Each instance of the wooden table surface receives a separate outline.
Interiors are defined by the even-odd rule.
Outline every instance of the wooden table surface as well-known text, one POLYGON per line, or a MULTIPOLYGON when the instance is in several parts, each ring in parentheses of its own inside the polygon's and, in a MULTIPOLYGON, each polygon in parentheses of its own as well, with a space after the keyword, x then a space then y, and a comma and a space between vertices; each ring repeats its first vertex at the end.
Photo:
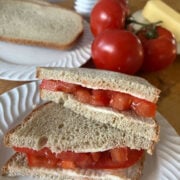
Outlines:
MULTIPOLYGON (((159 88, 160 88, 162 92, 161 95, 160 99, 158 103, 158 110, 170 123, 176 130, 179 134, 180 132, 180 56, 178 55, 174 64, 168 68, 159 72, 154 73, 142 74, 140 75, 142 76, 148 80, 153 84, 159 88)), ((27 82, 25 82, 9 81, 0 79, 0 94, 1 94, 13 88, 23 84, 27 82)), ((133 12, 137 10, 142 8, 146 2, 146 0, 139 0, 137 1, 133 0, 129 0, 131 12, 133 12)), ((180 11, 180 1, 178 0, 163 0, 177 10, 179 13, 180 11)), ((71 0, 66 0, 59 4, 72 9, 73 7, 73 1, 71 0)))

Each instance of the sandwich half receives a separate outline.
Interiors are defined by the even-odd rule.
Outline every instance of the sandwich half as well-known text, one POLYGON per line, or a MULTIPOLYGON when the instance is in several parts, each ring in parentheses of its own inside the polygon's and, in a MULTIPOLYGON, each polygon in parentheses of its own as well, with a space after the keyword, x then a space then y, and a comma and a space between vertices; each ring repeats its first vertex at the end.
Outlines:
POLYGON ((8 132, 4 138, 4 142, 6 146, 13 148, 16 152, 2 168, 2 175, 7 176, 25 176, 27 175, 51 180, 52 179, 60 180, 83 179, 114 180, 137 179, 141 176, 144 158, 144 150, 137 150, 124 147, 122 145, 124 141, 133 141, 134 136, 133 136, 106 124, 90 120, 69 110, 62 105, 51 102, 40 106, 28 115, 21 124, 8 132))
POLYGON ((132 149, 146 149, 151 155, 155 145, 159 139, 159 126, 154 118, 156 111, 156 103, 159 97, 160 90, 158 89, 142 78, 115 72, 94 69, 82 68, 61 68, 39 67, 37 70, 37 78, 42 80, 40 87, 40 95, 43 100, 53 101, 57 103, 63 103, 65 107, 89 119, 98 121, 99 122, 110 125, 115 128, 117 128, 126 133, 132 135, 134 139, 123 144, 124 146, 128 146, 132 149))

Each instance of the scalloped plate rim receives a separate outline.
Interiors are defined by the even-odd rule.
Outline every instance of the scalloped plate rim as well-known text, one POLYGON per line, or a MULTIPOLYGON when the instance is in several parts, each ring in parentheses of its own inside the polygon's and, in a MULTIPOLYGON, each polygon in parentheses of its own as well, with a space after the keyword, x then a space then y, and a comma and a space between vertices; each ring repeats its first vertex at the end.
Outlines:
MULTIPOLYGON (((50 62, 43 64, 35 64, 33 65, 14 63, 9 62, 7 58, 5 59, 1 57, 0 60, 1 65, 0 68, 0 78, 5 80, 20 81, 28 81, 37 80, 35 76, 36 67, 39 66, 50 66, 55 67, 53 66, 66 67, 79 67, 83 65, 88 61, 91 56, 91 44, 93 40, 93 37, 90 31, 89 24, 86 20, 83 20, 85 29, 84 27, 85 32, 81 38, 83 38, 83 40, 81 43, 81 39, 79 39, 80 44, 82 43, 81 47, 78 42, 73 48, 75 47, 79 47, 79 49, 76 49, 70 50, 70 53, 62 54, 63 57, 62 57, 65 62, 60 61, 56 59, 54 62, 50 62), (73 61, 69 62, 68 61, 68 56, 73 56, 73 61), (74 58, 74 56, 78 56, 76 57, 74 58)), ((36 50, 37 47, 39 52, 40 52, 42 48, 42 52, 45 51, 54 51, 59 54, 58 50, 47 48, 40 47, 36 46, 29 46, 10 43, 2 41, 0 42, 11 46, 15 45, 14 46, 19 49, 21 48, 19 47, 26 48, 32 48, 32 50, 36 50)), ((48 56, 53 56, 53 54, 54 53, 50 52, 51 55, 48 56)), ((28 50, 29 54, 31 51, 28 50)), ((65 52, 64 50, 63 53, 65 52)), ((43 53, 42 54, 43 57, 43 53)))

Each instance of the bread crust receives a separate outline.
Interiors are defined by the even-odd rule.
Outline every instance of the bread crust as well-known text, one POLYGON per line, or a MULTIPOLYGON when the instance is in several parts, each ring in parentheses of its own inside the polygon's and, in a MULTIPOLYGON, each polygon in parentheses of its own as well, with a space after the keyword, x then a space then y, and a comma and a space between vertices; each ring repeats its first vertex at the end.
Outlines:
POLYGON ((4 136, 3 141, 3 143, 8 147, 12 147, 12 144, 10 142, 10 136, 16 131, 20 128, 31 119, 33 113, 34 113, 40 110, 47 105, 51 103, 49 102, 46 103, 36 108, 31 112, 27 115, 21 124, 19 124, 7 132, 8 133, 4 136))
POLYGON ((16 152, 6 163, 1 169, 1 172, 2 176, 8 176, 8 173, 9 165, 13 160, 14 159, 16 158, 17 154, 16 152))
POLYGON ((114 176, 107 176, 107 174, 99 171, 104 171, 102 170, 98 171, 100 172, 96 172, 96 170, 82 170, 84 171, 79 170, 75 170, 73 174, 73 170, 69 170, 70 174, 69 172, 65 170, 61 171, 60 169, 54 170, 58 172, 59 173, 55 173, 53 169, 53 171, 47 170, 49 169, 42 168, 46 174, 46 175, 43 174, 43 172, 37 170, 40 168, 32 168, 30 169, 27 164, 27 160, 24 154, 20 153, 16 153, 9 159, 3 167, 1 171, 2 175, 5 176, 15 176, 19 175, 24 176, 30 175, 31 176, 44 178, 57 180, 62 180, 66 179, 71 180, 83 180, 84 178, 88 180, 93 180, 97 179, 102 180, 112 180, 115 178, 121 180, 137 180, 141 177, 145 159, 144 156, 134 165, 133 166, 123 170, 122 171, 119 175, 119 179, 118 176, 118 170, 116 170, 112 173, 115 173, 114 176), (48 177, 45 176, 49 174, 49 178, 48 177))
POLYGON ((76 41, 81 37, 84 31, 83 22, 83 18, 77 13, 76 12, 66 8, 60 6, 60 5, 48 3, 49 2, 37 1, 38 2, 31 0, 25 0, 27 1, 21 0, 13 0, 18 2, 21 1, 28 3, 35 4, 39 5, 43 7, 43 6, 48 7, 52 7, 64 9, 68 11, 72 12, 81 18, 81 29, 71 41, 65 44, 59 43, 50 42, 35 40, 19 38, 13 38, 5 36, 0 36, 0 40, 3 41, 18 44, 28 45, 33 46, 37 46, 42 47, 55 49, 59 50, 63 50, 71 48, 76 41))
POLYGON ((81 32, 80 31, 78 35, 77 33, 77 37, 75 37, 73 41, 67 44, 62 45, 62 44, 53 43, 42 41, 37 41, 24 39, 12 38, 0 36, 0 40, 2 41, 18 44, 23 45, 21 44, 25 45, 36 46, 42 47, 55 49, 59 50, 63 50, 71 48, 74 43, 80 38, 83 33, 83 29, 81 32))

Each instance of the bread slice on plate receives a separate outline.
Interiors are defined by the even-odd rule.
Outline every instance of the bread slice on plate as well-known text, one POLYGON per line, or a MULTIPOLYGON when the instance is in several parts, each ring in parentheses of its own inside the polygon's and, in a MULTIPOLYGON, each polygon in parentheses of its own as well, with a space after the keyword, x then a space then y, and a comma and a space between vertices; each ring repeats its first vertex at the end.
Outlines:
POLYGON ((56 5, 53 5, 47 2, 36 1, 23 0, 25 1, 19 0, 0 0, 0 40, 4 41, 8 41, 14 43, 31 45, 40 46, 59 49, 65 49, 70 48, 73 44, 80 36, 83 32, 83 20, 81 16, 75 12, 56 5))

